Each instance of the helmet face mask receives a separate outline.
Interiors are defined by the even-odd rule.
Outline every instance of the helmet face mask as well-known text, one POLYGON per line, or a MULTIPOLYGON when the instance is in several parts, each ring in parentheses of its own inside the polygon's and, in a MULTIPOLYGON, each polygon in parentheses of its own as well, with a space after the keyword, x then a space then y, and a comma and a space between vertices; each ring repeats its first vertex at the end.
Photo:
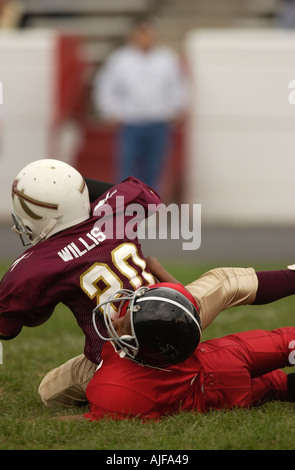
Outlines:
POLYGON ((119 355, 130 359, 142 365, 159 368, 166 368, 184 361, 192 354, 199 344, 201 337, 201 323, 199 315, 193 304, 182 294, 172 288, 163 287, 159 284, 153 288, 143 287, 135 291, 118 291, 109 299, 96 307, 93 312, 93 323, 99 337, 105 341, 111 341, 119 355), (130 315, 130 323, 131 335, 119 336, 112 323, 110 308, 111 303, 119 301, 128 302, 128 311, 130 315), (96 325, 96 315, 99 311, 108 333, 107 337, 103 336, 96 325))
POLYGON ((43 231, 39 233, 36 229, 35 232, 27 225, 24 223, 30 224, 30 222, 26 220, 22 220, 12 209, 11 213, 14 224, 12 231, 16 233, 20 236, 21 241, 24 246, 34 245, 47 238, 46 236, 53 228, 56 225, 57 221, 53 219, 49 222, 47 226, 43 228, 43 231))
POLYGON ((139 344, 135 332, 133 321, 133 309, 137 310, 139 308, 133 305, 137 298, 142 295, 148 289, 144 287, 139 289, 135 292, 130 290, 118 290, 106 301, 98 305, 93 311, 93 324, 96 332, 103 341, 110 341, 118 354, 122 357, 126 357, 132 360, 135 360, 139 349, 139 344), (127 335, 119 336, 113 325, 111 311, 111 304, 120 303, 118 311, 120 314, 120 310, 127 301, 128 303, 128 311, 130 312, 131 330, 131 335, 127 335), (102 324, 107 330, 108 336, 105 336, 100 332, 96 322, 96 315, 99 315, 102 324))
POLYGON ((19 235, 22 242, 23 246, 27 246, 32 244, 32 233, 30 229, 24 225, 23 221, 16 214, 13 209, 11 213, 14 224, 12 228, 13 231, 19 235))
POLYGON ((62 161, 51 159, 34 161, 22 169, 12 183, 12 216, 14 223, 12 230, 19 235, 24 246, 34 245, 58 232, 77 224, 89 218, 90 208, 88 189, 83 178, 77 170, 62 161))

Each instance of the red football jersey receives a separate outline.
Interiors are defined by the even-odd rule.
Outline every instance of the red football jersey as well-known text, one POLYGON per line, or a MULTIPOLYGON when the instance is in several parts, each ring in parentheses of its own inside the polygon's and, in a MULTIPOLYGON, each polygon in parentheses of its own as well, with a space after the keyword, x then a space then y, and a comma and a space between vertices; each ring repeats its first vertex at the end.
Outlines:
POLYGON ((101 365, 87 386, 86 393, 90 410, 84 417, 91 420, 101 419, 107 416, 117 419, 139 416, 144 419, 156 419, 165 414, 175 414, 181 409, 191 409, 204 410, 203 396, 201 392, 203 377, 200 373, 200 363, 197 356, 193 355, 181 365, 177 365, 163 370, 142 366, 128 359, 122 358, 117 354, 110 343, 105 343, 101 355, 101 365))
POLYGON ((150 210, 161 202, 159 196, 150 188, 135 178, 130 177, 103 195, 91 205, 91 215, 89 219, 46 240, 30 248, 14 262, 0 283, 0 334, 10 337, 18 335, 24 326, 35 326, 43 323, 50 317, 58 303, 62 302, 72 311, 85 336, 85 345, 84 354, 91 362, 99 363, 102 344, 93 327, 92 320, 92 312, 94 307, 119 289, 134 289, 144 285, 154 284, 155 280, 147 268, 138 238, 134 234, 136 227, 135 215, 141 218, 151 214, 150 210), (142 215, 138 209, 142 209, 142 215))

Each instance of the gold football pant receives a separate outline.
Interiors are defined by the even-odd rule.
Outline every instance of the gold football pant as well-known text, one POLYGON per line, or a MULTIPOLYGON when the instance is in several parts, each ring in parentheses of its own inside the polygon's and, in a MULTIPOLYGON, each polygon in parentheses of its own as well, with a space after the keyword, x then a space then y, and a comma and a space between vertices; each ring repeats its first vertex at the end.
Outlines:
POLYGON ((85 391, 88 383, 92 378, 97 367, 97 365, 90 362, 83 354, 71 359, 64 364, 52 370, 45 376, 40 385, 38 392, 43 402, 46 406, 50 406, 54 405, 59 406, 65 406, 82 405, 87 403, 85 391))

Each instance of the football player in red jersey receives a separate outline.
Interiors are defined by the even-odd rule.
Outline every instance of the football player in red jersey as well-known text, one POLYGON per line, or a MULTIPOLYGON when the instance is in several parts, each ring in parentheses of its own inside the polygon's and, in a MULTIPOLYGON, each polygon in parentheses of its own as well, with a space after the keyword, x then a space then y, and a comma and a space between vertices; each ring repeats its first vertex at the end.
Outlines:
POLYGON ((144 419, 154 419, 184 411, 194 411, 203 413, 213 409, 231 409, 235 407, 247 407, 255 406, 270 400, 295 401, 295 374, 287 374, 280 369, 294 365, 295 327, 287 327, 270 331, 254 330, 205 341, 199 345, 193 354, 183 362, 165 368, 144 367, 128 359, 122 359, 108 342, 102 347, 101 364, 85 391, 89 402, 89 412, 83 416, 91 420, 101 419, 108 416, 114 419, 123 419, 137 417, 144 419))
MULTIPOLYGON (((204 413, 213 409, 232 409, 236 407, 250 408, 270 400, 295 401, 295 373, 287 374, 280 369, 295 365, 295 327, 286 327, 271 331, 257 330, 234 334, 200 343, 200 331, 191 321, 191 314, 197 306, 189 293, 182 287, 167 283, 159 283, 154 286, 144 287, 133 293, 123 293, 119 319, 108 320, 107 309, 109 303, 116 299, 116 295, 97 307, 94 312, 94 322, 100 314, 100 309, 105 310, 103 318, 107 326, 108 337, 102 351, 101 363, 85 391, 89 402, 89 412, 84 414, 85 419, 96 420, 108 417, 114 419, 125 419, 137 417, 144 419, 156 419, 183 411, 194 411, 204 413), (155 309, 159 318, 154 319, 155 309)), ((266 302, 275 299, 262 279, 258 295, 261 301, 266 302)), ((273 280, 282 273, 271 273, 273 280)), ((194 316, 198 323, 199 318, 196 312, 194 316)), ((261 278, 265 278, 265 273, 261 273, 261 278)))

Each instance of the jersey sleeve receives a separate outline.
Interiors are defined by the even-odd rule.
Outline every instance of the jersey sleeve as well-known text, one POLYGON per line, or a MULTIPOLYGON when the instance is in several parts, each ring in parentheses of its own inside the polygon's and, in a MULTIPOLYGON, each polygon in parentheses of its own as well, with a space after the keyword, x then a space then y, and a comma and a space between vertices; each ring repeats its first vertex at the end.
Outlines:
POLYGON ((131 203, 133 202, 144 205, 142 206, 148 208, 146 207, 152 208, 149 206, 157 206, 161 203, 161 199, 158 193, 152 188, 146 184, 134 177, 128 177, 122 184, 122 189, 125 195, 127 203, 131 203))
POLYGON ((4 339, 10 339, 18 335, 24 326, 37 326, 45 322, 51 315, 55 307, 54 302, 50 302, 49 297, 50 288, 48 283, 44 283, 44 279, 41 275, 39 270, 34 271, 34 267, 23 261, 21 266, 21 262, 14 269, 13 265, 7 272, 0 283, 0 336, 4 339))
POLYGON ((107 205, 112 209, 113 213, 117 214, 125 210, 129 206, 133 205, 134 210, 136 209, 135 205, 140 206, 144 211, 146 216, 156 211, 157 207, 161 202, 161 198, 155 190, 134 177, 129 177, 121 183, 113 187, 106 193, 92 204, 93 215, 99 217, 104 211, 105 206, 107 205))
POLYGON ((141 224, 146 219, 153 215, 158 209, 161 202, 160 196, 151 188, 139 180, 133 177, 129 177, 121 183, 113 188, 92 204, 92 216, 95 220, 95 226, 101 230, 105 234, 107 238, 122 238, 134 239, 138 237, 141 224))

